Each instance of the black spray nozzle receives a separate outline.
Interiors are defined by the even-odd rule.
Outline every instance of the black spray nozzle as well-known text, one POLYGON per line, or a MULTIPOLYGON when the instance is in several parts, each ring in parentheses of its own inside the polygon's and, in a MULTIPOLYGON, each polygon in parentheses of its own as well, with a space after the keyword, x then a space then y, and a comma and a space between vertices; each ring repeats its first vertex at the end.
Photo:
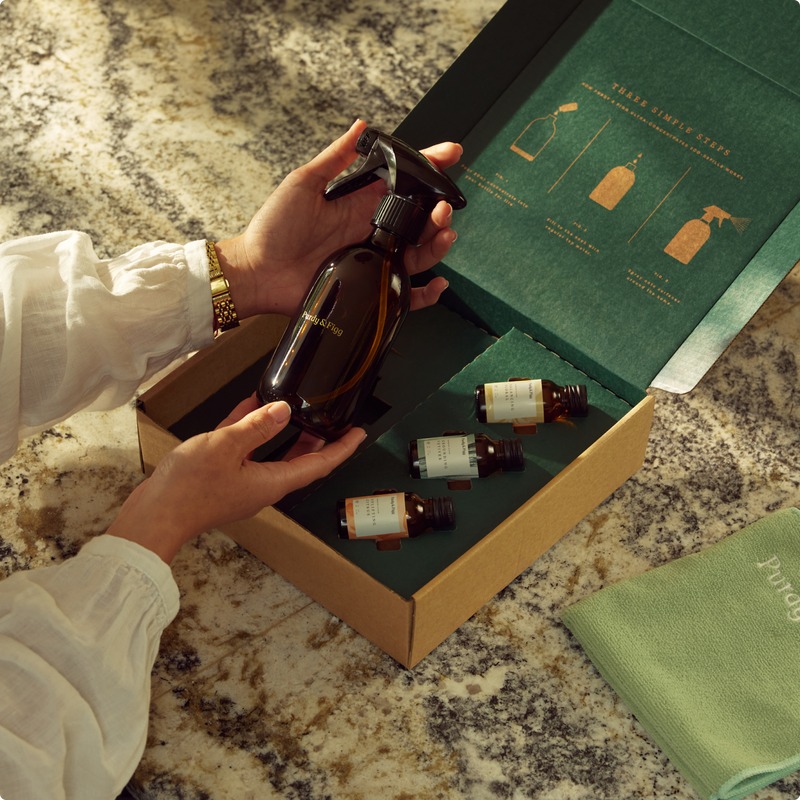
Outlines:
POLYGON ((368 127, 363 131, 356 144, 355 148, 358 153, 363 156, 368 156, 370 153, 373 145, 380 135, 379 131, 373 128, 368 127))
POLYGON ((400 140, 373 128, 367 128, 358 139, 356 150, 365 159, 354 172, 333 181, 327 188, 325 194, 326 199, 333 200, 355 191, 382 178, 388 190, 372 219, 372 224, 403 237, 412 244, 416 244, 431 211, 440 200, 446 200, 455 210, 466 206, 466 198, 451 179, 421 153, 400 140))

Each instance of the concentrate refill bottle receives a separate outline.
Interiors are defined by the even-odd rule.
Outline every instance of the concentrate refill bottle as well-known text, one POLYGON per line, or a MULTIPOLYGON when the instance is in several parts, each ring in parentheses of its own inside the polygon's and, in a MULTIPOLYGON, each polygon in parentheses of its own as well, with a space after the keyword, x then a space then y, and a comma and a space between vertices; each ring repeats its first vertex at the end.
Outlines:
POLYGON ((498 471, 524 471, 524 455, 521 439, 503 439, 495 441, 484 433, 470 434, 457 433, 438 437, 413 440, 408 445, 409 470, 411 477, 426 479, 444 478, 450 480, 467 480, 486 477, 498 471))
POLYGON ((373 232, 365 241, 339 249, 323 262, 300 309, 288 325, 257 387, 257 396, 263 404, 283 399, 291 406, 293 422, 323 439, 335 440, 352 427, 360 409, 374 387, 379 369, 409 309, 410 286, 404 263, 405 249, 418 241, 431 211, 440 200, 448 201, 455 210, 465 207, 467 201, 451 179, 421 154, 398 139, 368 127, 359 138, 355 149, 366 158, 356 171, 329 184, 324 196, 333 201, 384 177, 388 190, 372 218, 373 232))
POLYGON ((586 417, 588 413, 587 391, 585 385, 570 385, 560 386, 549 380, 514 379, 506 382, 481 384, 475 388, 476 417, 481 423, 512 423, 517 426, 532 425, 539 423, 551 422, 563 416, 574 417, 586 417))
POLYGON ((399 549, 401 539, 415 537, 427 531, 451 530, 455 525, 455 514, 452 500, 448 497, 424 499, 414 493, 388 491, 337 501, 338 534, 341 539, 368 539, 375 540, 379 549, 399 549))

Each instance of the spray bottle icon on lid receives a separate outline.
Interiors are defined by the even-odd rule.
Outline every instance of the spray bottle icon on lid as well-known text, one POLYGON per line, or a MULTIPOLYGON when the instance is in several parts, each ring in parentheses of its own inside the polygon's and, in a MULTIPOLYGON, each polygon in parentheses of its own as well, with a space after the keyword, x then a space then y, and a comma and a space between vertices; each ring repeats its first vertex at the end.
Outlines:
POLYGON ((702 218, 689 220, 682 227, 665 248, 664 251, 684 264, 688 264, 710 237, 711 228, 710 224, 713 219, 718 219, 718 228, 722 228, 722 221, 729 219, 740 234, 749 225, 751 218, 735 218, 729 213, 714 205, 703 208, 705 213, 702 218))

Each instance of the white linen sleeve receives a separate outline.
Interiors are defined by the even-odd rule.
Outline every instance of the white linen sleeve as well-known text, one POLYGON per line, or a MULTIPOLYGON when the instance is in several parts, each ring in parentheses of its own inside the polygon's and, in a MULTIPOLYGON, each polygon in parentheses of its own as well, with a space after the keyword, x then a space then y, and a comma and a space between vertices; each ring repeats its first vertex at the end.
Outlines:
POLYGON ((103 535, 86 544, 77 556, 56 566, 16 573, 0 582, 0 796, 6 800, 86 800, 116 797, 135 770, 145 746, 149 715, 150 679, 162 632, 178 612, 179 592, 169 567, 149 550, 118 537, 103 535))
POLYGON ((204 241, 181 245, 153 241, 112 259, 98 259, 87 234, 67 231, 23 238, 0 245, 0 462, 14 454, 20 437, 46 428, 82 409, 110 409, 130 400, 139 384, 180 356, 201 348, 213 342, 213 310, 204 241))

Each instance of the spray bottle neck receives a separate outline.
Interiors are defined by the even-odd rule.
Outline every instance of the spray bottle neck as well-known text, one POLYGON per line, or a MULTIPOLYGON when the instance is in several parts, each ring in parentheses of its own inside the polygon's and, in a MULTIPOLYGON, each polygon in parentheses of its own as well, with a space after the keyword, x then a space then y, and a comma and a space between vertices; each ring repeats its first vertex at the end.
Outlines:
POLYGON ((422 207, 406 198, 390 193, 383 197, 372 219, 372 224, 377 227, 404 239, 409 244, 414 245, 418 242, 426 223, 428 214, 422 207))
POLYGON ((406 240, 387 230, 376 226, 373 229, 367 240, 373 247, 391 253, 403 253, 408 245, 406 240))

